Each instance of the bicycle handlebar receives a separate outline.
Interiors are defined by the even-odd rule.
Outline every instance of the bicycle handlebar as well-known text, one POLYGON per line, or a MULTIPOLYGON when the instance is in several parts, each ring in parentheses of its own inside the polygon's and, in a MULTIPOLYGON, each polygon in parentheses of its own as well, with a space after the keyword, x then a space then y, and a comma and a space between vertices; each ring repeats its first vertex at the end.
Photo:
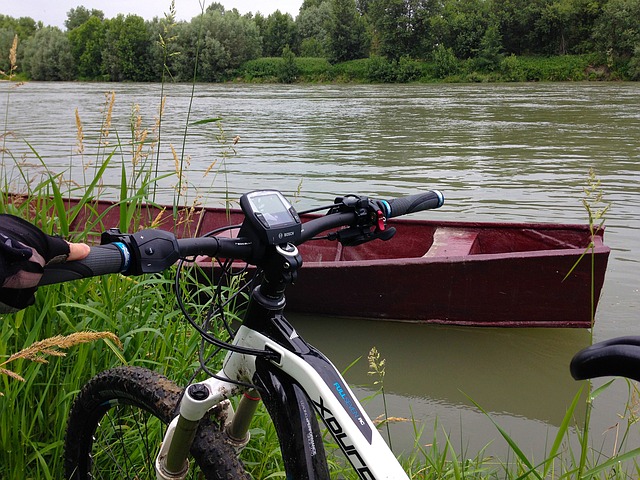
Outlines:
POLYGON ((435 190, 425 192, 404 197, 395 198, 388 201, 389 202, 383 201, 380 202, 389 206, 388 212, 385 212, 388 219, 428 209, 435 209, 441 207, 444 203, 444 196, 440 191, 435 190))
POLYGON ((45 267, 44 272, 39 284, 41 286, 114 273, 134 274, 145 273, 157 273, 164 270, 181 258, 203 255, 227 257, 237 259, 248 259, 251 252, 251 245, 241 238, 235 239, 208 237, 177 239, 168 232, 156 230, 144 230, 133 236, 141 237, 145 236, 149 237, 154 236, 147 244, 138 244, 141 267, 139 271, 134 271, 130 265, 133 260, 129 257, 131 253, 129 247, 119 242, 91 247, 89 255, 84 259, 62 264, 56 264, 45 267), (162 245, 158 245, 158 240, 165 241, 171 238, 175 247, 161 251, 162 245))
POLYGON ((119 273, 123 271, 124 259, 125 254, 118 245, 114 244, 92 246, 87 257, 81 260, 60 264, 50 265, 45 267, 43 275, 39 283, 40 286, 69 281, 96 276, 114 273, 119 273))
MULTIPOLYGON (((93 246, 85 259, 66 263, 47 266, 38 285, 46 285, 114 273, 133 274, 156 273, 164 270, 175 263, 178 259, 202 255, 248 261, 252 257, 254 245, 251 240, 244 238, 201 237, 195 238, 176 239, 172 233, 160 230, 143 230, 127 237, 131 243, 117 241, 105 245, 93 246)), ((428 209, 439 208, 444 203, 444 196, 438 191, 430 191, 422 193, 378 202, 383 208, 385 216, 391 218, 428 209)), ((326 230, 353 225, 357 218, 356 212, 337 211, 308 221, 303 224, 302 233, 296 244, 300 245, 326 230)))

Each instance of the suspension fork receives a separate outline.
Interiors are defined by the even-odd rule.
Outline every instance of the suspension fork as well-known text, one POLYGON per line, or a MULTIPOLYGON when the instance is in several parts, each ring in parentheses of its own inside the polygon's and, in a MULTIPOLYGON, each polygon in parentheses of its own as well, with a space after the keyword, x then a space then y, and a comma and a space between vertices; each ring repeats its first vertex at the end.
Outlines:
MULTIPOLYGON (((216 415, 224 427, 226 440, 239 453, 249 441, 249 430, 251 421, 261 399, 255 390, 243 392, 235 413, 227 397, 240 392, 238 387, 231 388, 229 383, 211 378, 187 388, 180 404, 180 414, 173 419, 168 428, 155 465, 158 480, 182 480, 186 478, 189 468, 188 457, 199 423, 211 408, 217 405, 221 406, 216 415)), ((328 470, 321 432, 318 427, 313 406, 301 387, 287 375, 269 361, 258 359, 256 363, 255 383, 264 394, 264 401, 277 431, 287 472, 291 477, 324 480, 329 478, 328 470)))
POLYGON ((225 440, 239 453, 247 444, 250 438, 249 429, 251 421, 261 399, 255 390, 244 392, 235 412, 228 398, 241 392, 241 388, 213 377, 200 383, 189 385, 180 403, 180 409, 179 413, 168 426, 161 448, 155 463, 156 475, 158 480, 183 480, 187 475, 189 468, 188 457, 199 424, 206 414, 213 408, 213 413, 224 429, 225 433, 225 440))
POLYGON ((258 407, 261 398, 256 390, 250 390, 242 395, 240 401, 231 421, 226 424, 225 431, 229 442, 231 442, 238 453, 245 447, 250 439, 250 435, 249 430, 251 422, 258 407))

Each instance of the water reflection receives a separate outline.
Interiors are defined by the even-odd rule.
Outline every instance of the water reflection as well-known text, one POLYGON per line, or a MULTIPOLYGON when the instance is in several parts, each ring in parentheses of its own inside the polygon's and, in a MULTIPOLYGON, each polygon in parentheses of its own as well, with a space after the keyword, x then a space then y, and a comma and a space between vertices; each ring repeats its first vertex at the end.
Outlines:
POLYGON ((487 411, 521 417, 559 426, 579 387, 569 374, 568 365, 574 353, 590 344, 591 333, 581 329, 506 329, 449 327, 345 318, 323 317, 296 314, 288 316, 297 329, 307 340, 329 356, 341 371, 358 358, 363 357, 347 373, 346 378, 352 384, 366 386, 374 382, 368 374, 367 354, 374 345, 386 360, 385 390, 390 393, 409 398, 422 398, 432 402, 459 407, 473 407, 472 399, 487 411))

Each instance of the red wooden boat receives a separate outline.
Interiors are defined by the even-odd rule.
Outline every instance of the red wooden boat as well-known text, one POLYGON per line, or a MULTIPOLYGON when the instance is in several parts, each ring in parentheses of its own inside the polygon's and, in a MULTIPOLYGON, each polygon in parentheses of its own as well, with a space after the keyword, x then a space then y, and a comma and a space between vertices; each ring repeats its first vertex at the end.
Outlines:
POLYGON ((340 249, 338 244, 320 248, 302 246, 305 263, 299 275, 299 282, 288 290, 288 306, 295 311, 420 322, 476 326, 527 327, 592 327, 591 288, 593 282, 595 311, 603 283, 610 249, 603 242, 603 229, 593 237, 593 255, 582 256, 588 249, 591 237, 588 226, 576 225, 471 223, 400 220, 388 222, 398 230, 390 242, 372 242, 353 248, 340 249), (350 289, 349 285, 362 285, 359 290, 350 289), (591 265, 594 260, 593 280, 591 265))
MULTIPOLYGON (((304 262, 296 283, 287 290, 287 308, 292 311, 341 316, 455 325, 505 327, 592 327, 592 290, 594 314, 603 284, 610 248, 603 243, 604 229, 600 229, 592 236, 588 225, 565 225, 526 223, 488 223, 444 222, 404 219, 395 219, 388 222, 398 230, 393 239, 387 242, 377 240, 355 247, 342 247, 338 242, 312 241, 300 247, 304 262)), ((201 235, 222 226, 240 224, 243 218, 241 212, 212 208, 181 208, 174 212, 172 208, 144 205, 141 226, 152 225, 174 231, 180 237, 201 235)), ((95 231, 119 225, 119 207, 110 202, 100 201, 79 211, 72 224, 85 231, 88 226, 95 231)))

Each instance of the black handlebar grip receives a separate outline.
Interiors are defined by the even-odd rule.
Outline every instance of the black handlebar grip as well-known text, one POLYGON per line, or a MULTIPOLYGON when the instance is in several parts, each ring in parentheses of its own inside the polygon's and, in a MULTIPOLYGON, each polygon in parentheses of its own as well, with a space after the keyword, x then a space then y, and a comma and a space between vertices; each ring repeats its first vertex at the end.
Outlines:
POLYGON ((407 214, 424 210, 439 208, 444 204, 444 196, 438 189, 404 197, 397 198, 382 202, 387 210, 385 213, 387 218, 397 217, 407 214))
POLYGON ((573 358, 570 365, 570 370, 574 379, 581 380, 606 376, 620 376, 640 381, 640 336, 626 336, 603 341, 590 346, 577 353, 573 358))
POLYGON ((124 251, 124 245, 121 249, 117 244, 106 244, 108 245, 92 246, 90 252, 86 258, 80 260, 46 266, 42 277, 39 283, 39 286, 70 281, 85 278, 102 275, 121 272, 126 269, 127 262, 124 251))

